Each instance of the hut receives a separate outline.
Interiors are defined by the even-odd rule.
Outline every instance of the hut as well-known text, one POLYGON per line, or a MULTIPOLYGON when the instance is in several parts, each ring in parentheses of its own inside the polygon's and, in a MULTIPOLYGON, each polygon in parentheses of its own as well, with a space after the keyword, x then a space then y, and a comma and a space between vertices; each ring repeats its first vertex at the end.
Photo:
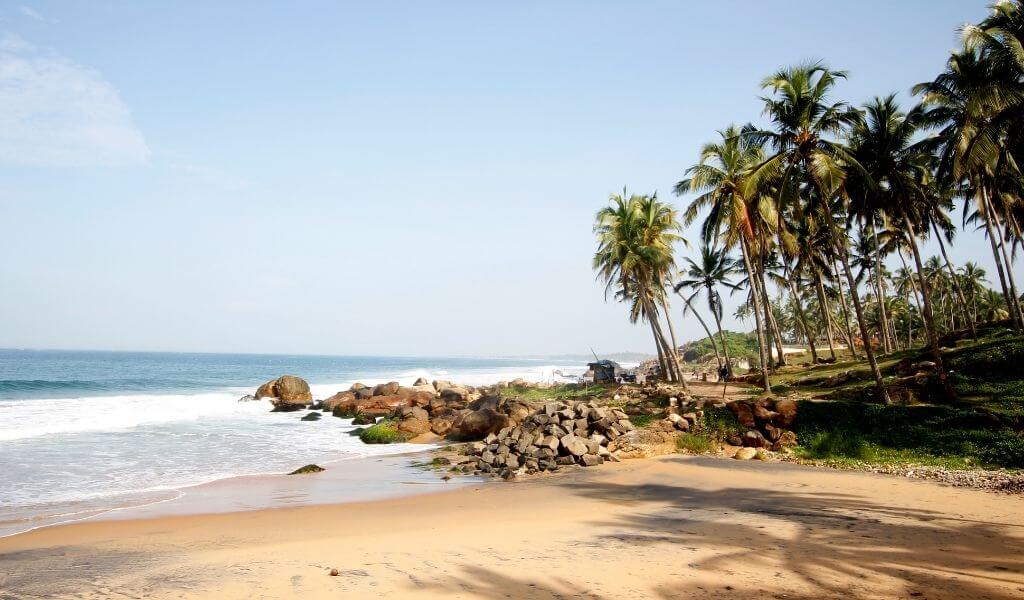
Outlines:
POLYGON ((593 373, 593 381, 596 383, 612 383, 616 382, 624 375, 624 371, 618 363, 610 360, 599 360, 595 362, 588 363, 589 370, 593 373))

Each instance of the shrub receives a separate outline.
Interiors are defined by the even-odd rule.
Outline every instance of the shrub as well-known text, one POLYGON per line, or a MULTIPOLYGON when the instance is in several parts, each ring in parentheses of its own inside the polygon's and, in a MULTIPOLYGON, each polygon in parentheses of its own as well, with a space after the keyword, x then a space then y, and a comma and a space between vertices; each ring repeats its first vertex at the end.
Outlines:
POLYGON ((704 416, 701 430, 703 435, 713 440, 724 440, 733 435, 742 435, 746 430, 738 423, 730 410, 725 408, 708 407, 704 409, 704 416))
POLYGON ((1000 437, 981 450, 981 458, 987 462, 1011 468, 1024 468, 1024 434, 1012 432, 1007 432, 1007 434, 1000 437))
POLYGON ((832 432, 821 432, 817 434, 804 444, 804 453, 812 458, 835 458, 839 457, 857 459, 863 459, 867 457, 866 445, 863 437, 859 434, 842 431, 834 431, 832 432))
POLYGON ((704 434, 682 433, 677 437, 676 444, 678 450, 688 452, 694 454, 706 454, 714 451, 716 447, 715 442, 704 434))

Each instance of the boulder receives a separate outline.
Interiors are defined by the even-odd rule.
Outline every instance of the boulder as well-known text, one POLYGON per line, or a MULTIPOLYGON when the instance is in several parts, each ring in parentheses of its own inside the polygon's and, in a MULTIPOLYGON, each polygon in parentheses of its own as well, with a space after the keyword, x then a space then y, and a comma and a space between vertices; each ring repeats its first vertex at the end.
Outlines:
POLYGON ((458 386, 449 386, 439 391, 440 397, 450 403, 465 403, 469 402, 470 396, 470 391, 466 388, 458 386))
POLYGON ((365 389, 368 387, 367 386, 361 383, 357 382, 353 383, 350 387, 350 391, 355 392, 359 390, 365 389))
POLYGON ((750 447, 744 447, 738 449, 732 458, 739 460, 749 460, 754 458, 757 454, 757 449, 750 447))
POLYGON ((474 411, 468 411, 462 414, 453 422, 449 437, 456 440, 465 441, 482 439, 489 434, 497 432, 506 426, 508 422, 507 416, 501 414, 490 408, 485 408, 474 411))
POLYGON ((362 387, 358 389, 352 390, 358 400, 365 400, 371 398, 373 395, 373 388, 362 387))
POLYGON ((392 396, 398 394, 401 385, 397 382, 393 381, 391 382, 375 385, 372 392, 372 396, 392 396))
POLYGON ((337 406, 344 405, 354 405, 356 400, 356 396, 351 390, 337 393, 321 402, 321 410, 328 412, 333 412, 337 406))
POLYGON ((620 436, 608 443, 608 448, 613 454, 623 459, 644 458, 675 453, 676 449, 676 441, 677 434, 658 431, 644 428, 631 431, 620 436))
POLYGON ((308 383, 299 377, 286 375, 261 385, 258 389, 255 396, 258 400, 265 397, 270 399, 275 411, 290 411, 302 409, 311 405, 313 400, 308 383))
POLYGON ((321 417, 321 413, 313 411, 305 415, 300 419, 303 421, 318 421, 321 417))
POLYGON ((757 448, 769 446, 770 444, 760 432, 756 430, 749 430, 743 436, 743 445, 746 447, 750 447, 757 448))
POLYGON ((791 428, 796 418, 797 412, 797 403, 793 400, 784 398, 776 401, 774 408, 776 415, 773 420, 773 424, 778 427, 785 429, 791 428))
POLYGON ((244 402, 255 401, 258 399, 253 395, 246 395, 240 398, 239 398, 238 402, 244 402))
POLYGON ((404 407, 399 409, 399 421, 397 425, 398 430, 415 436, 431 431, 429 416, 425 410, 419 407, 412 406, 410 407, 404 407))
POLYGON ((376 423, 376 417, 372 414, 364 412, 359 412, 353 416, 352 425, 372 425, 376 423))
POLYGON ((437 392, 442 392, 443 390, 453 386, 452 382, 445 380, 436 380, 431 383, 437 392))
POLYGON ((414 387, 419 386, 429 386, 431 385, 429 381, 425 378, 424 377, 420 377, 416 379, 416 380, 413 384, 414 387))
POLYGON ((734 401, 727 404, 728 407, 735 417, 737 421, 741 426, 749 428, 756 427, 756 421, 754 417, 753 411, 750 405, 742 401, 734 401))

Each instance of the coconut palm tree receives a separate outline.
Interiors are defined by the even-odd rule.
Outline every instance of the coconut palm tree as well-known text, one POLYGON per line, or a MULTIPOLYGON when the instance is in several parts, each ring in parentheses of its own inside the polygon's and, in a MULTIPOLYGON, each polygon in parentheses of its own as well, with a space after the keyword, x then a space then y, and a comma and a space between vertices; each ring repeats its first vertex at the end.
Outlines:
MULTIPOLYGON (((774 214, 770 199, 749 186, 747 179, 752 169, 763 161, 764 153, 760 145, 752 142, 739 127, 731 126, 719 132, 720 141, 707 144, 702 148, 698 164, 687 169, 685 178, 675 185, 675 194, 680 195, 695 192, 699 194, 685 210, 683 220, 686 225, 693 223, 705 208, 707 213, 702 225, 702 238, 707 245, 719 239, 724 251, 739 246, 748 279, 752 282, 756 280, 753 246, 757 241, 755 232, 760 222, 774 214)), ((756 284, 749 285, 752 312, 754 313, 758 342, 762 384, 766 391, 771 391, 768 349, 763 318, 766 299, 762 297, 756 284)))
MULTIPOLYGON (((722 347, 726 365, 731 373, 731 364, 727 345, 721 325, 723 314, 723 304, 721 295, 718 290, 719 286, 734 290, 740 289, 738 285, 733 283, 730 278, 737 270, 736 261, 729 256, 726 250, 713 247, 704 242, 700 247, 700 259, 699 263, 688 257, 685 260, 689 267, 684 273, 685 277, 673 287, 677 294, 684 289, 691 291, 688 297, 684 297, 686 304, 692 308, 692 302, 695 296, 703 290, 708 308, 714 318, 722 347)), ((695 315, 704 327, 708 329, 700 315, 694 310, 695 315)), ((713 335, 708 331, 709 336, 714 344, 713 335)), ((723 363, 719 358, 719 368, 723 363)), ((718 352, 716 347, 716 358, 718 352)))
POLYGON ((843 145, 835 139, 858 120, 857 112, 844 103, 832 103, 829 94, 837 82, 847 76, 845 72, 832 70, 820 61, 780 70, 763 81, 761 86, 771 94, 762 98, 771 129, 753 131, 748 134, 755 142, 769 145, 775 152, 759 165, 749 178, 750 185, 761 185, 763 180, 782 175, 776 200, 781 211, 792 206, 794 219, 804 219, 810 214, 818 216, 824 229, 830 233, 830 246, 834 248, 846 279, 879 398, 888 403, 889 399, 871 344, 859 295, 850 267, 846 233, 834 220, 833 211, 840 207, 840 195, 848 170, 858 165, 843 145))
POLYGON ((628 195, 625 189, 622 194, 611 194, 609 205, 597 213, 594 230, 598 240, 598 249, 593 258, 593 267, 606 285, 606 295, 613 290, 619 299, 633 302, 639 309, 638 313, 650 324, 665 375, 669 380, 682 381, 676 349, 669 345, 662 330, 657 306, 664 295, 663 283, 668 279, 667 275, 675 269, 674 246, 683 239, 678 233, 681 229, 676 212, 669 206, 657 200, 656 195, 628 195))
POLYGON ((857 167, 849 169, 844 186, 850 201, 850 214, 873 223, 881 214, 903 229, 913 255, 922 295, 922 309, 929 352, 937 366, 936 372, 949 401, 955 399, 955 393, 944 369, 928 281, 925 274, 917 238, 928 233, 927 225, 934 210, 934 198, 929 192, 932 160, 930 139, 920 143, 916 139, 929 123, 925 108, 918 105, 905 114, 898 105, 893 94, 884 98, 877 98, 863 107, 863 116, 856 118, 849 131, 849 149, 857 167))

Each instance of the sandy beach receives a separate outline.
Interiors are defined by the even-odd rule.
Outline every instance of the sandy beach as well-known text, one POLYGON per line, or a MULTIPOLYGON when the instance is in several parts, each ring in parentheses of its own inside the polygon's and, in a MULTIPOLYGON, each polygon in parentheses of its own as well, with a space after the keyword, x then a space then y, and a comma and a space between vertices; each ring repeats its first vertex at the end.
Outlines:
POLYGON ((251 598, 255 597, 526 598, 1018 598, 1024 596, 1024 499, 906 479, 777 463, 746 463, 724 459, 666 456, 510 483, 481 483, 451 491, 366 502, 205 515, 90 522, 46 528, 0 540, 0 598, 251 598))

